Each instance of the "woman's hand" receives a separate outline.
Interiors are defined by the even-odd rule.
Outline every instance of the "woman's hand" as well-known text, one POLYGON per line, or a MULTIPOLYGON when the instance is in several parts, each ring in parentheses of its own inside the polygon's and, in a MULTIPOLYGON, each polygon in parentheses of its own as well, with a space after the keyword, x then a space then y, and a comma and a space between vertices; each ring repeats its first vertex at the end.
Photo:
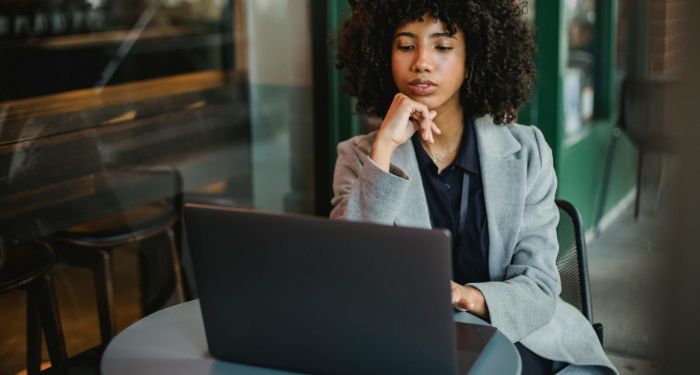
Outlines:
POLYGON ((488 319, 489 315, 487 306, 483 294, 477 289, 468 285, 461 285, 451 280, 452 304, 455 309, 469 312, 479 317, 488 319))
POLYGON ((385 172, 389 171, 391 156, 396 148, 410 139, 415 132, 420 130, 422 139, 429 143, 433 143, 433 133, 438 134, 442 133, 433 120, 438 114, 433 110, 429 110, 427 106, 421 103, 415 101, 403 94, 400 93, 395 95, 394 99, 380 127, 376 138, 373 144, 370 156, 375 163, 385 172))

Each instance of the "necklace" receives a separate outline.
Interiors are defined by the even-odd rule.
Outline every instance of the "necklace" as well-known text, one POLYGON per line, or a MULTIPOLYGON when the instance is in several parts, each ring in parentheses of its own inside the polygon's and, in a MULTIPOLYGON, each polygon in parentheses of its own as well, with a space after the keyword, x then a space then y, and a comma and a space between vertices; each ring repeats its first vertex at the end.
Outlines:
POLYGON ((424 148, 427 152, 431 159, 436 165, 441 164, 453 153, 456 151, 458 144, 443 152, 439 153, 433 153, 430 149, 428 145, 424 144, 424 148))

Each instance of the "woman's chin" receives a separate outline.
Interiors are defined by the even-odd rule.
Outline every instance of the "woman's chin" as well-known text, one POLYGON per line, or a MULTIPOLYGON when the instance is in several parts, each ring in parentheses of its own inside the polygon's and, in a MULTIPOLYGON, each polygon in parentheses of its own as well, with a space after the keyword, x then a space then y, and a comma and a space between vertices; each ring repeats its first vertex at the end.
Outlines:
POLYGON ((414 94, 408 95, 407 96, 413 100, 417 102, 425 105, 431 110, 438 108, 443 104, 441 101, 437 100, 434 96, 430 95, 431 96, 420 96, 414 94))

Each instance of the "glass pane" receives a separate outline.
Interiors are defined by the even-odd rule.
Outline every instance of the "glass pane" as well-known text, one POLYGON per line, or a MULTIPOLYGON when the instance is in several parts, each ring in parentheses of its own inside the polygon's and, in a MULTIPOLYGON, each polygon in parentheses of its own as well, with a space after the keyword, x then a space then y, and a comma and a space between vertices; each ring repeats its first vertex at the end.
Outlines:
MULTIPOLYGON (((3 264, 2 253, 16 249, 17 245, 40 238, 53 244, 57 237, 98 237, 118 233, 128 236, 155 225, 178 231, 170 219, 177 218, 180 201, 306 213, 314 212, 314 178, 310 0, 54 0, 50 1, 0 1, 0 215, 0 268, 3 264)), ((113 250, 118 330, 135 321, 148 303, 157 307, 178 301, 174 283, 173 258, 167 237, 161 232, 142 243, 126 245, 113 250)), ((55 269, 60 298, 69 354, 75 354, 99 343, 94 295, 90 273, 59 264, 55 269)), ((0 373, 15 373, 24 367, 24 344, 0 350, 0 373)), ((0 306, 17 306, 16 310, 0 312, 2 322, 23 316, 23 305, 14 294, 0 296, 0 306)), ((24 340, 23 324, 0 335, 0 341, 24 340)), ((188 274, 187 248, 179 249, 188 274)))
MULTIPOLYGON (((630 0, 619 0, 618 5, 618 12, 616 30, 615 34, 616 38, 615 46, 616 50, 616 71, 623 76, 627 69, 629 49, 630 47, 627 36, 630 34, 633 14, 632 9, 630 6, 630 0)), ((632 39, 629 43, 634 43, 632 39)))
POLYGON ((565 108, 565 130, 567 135, 576 133, 581 130, 584 125, 592 119, 594 96, 594 50, 596 13, 595 12, 595 0, 565 0, 566 7, 565 11, 567 24, 569 49, 568 56, 568 62, 564 78, 565 108))
POLYGON ((21 7, 14 2, 0 6, 0 85, 0 165, 1 239, 7 244, 40 237, 104 215, 169 196, 175 187, 162 188, 158 194, 147 180, 124 184, 137 169, 169 167, 181 174, 185 195, 193 200, 214 200, 232 205, 301 212, 313 212, 313 179, 311 97, 311 57, 309 7, 287 0, 256 2, 216 0, 118 1, 98 0, 91 1, 37 2, 21 7))
POLYGON ((526 20, 532 25, 536 24, 535 23, 535 16, 536 0, 528 0, 526 3, 525 12, 526 10, 525 16, 526 20))
POLYGON ((253 202, 255 207, 270 210, 312 213, 314 209, 313 151, 312 82, 310 1, 291 0, 249 1, 247 8, 249 23, 247 27, 249 49, 247 64, 249 68, 252 133, 253 202))

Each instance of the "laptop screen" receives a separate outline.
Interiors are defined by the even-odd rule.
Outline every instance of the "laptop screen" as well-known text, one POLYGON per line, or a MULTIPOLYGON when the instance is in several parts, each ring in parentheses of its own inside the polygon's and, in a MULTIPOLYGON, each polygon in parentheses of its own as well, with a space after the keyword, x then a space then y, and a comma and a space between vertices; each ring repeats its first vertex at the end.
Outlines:
POLYGON ((218 359, 303 372, 322 373, 376 373, 397 372, 420 373, 455 373, 456 355, 449 284, 451 274, 449 233, 445 231, 403 228, 295 215, 272 214, 208 206, 188 205, 185 209, 185 223, 210 353, 218 359))

